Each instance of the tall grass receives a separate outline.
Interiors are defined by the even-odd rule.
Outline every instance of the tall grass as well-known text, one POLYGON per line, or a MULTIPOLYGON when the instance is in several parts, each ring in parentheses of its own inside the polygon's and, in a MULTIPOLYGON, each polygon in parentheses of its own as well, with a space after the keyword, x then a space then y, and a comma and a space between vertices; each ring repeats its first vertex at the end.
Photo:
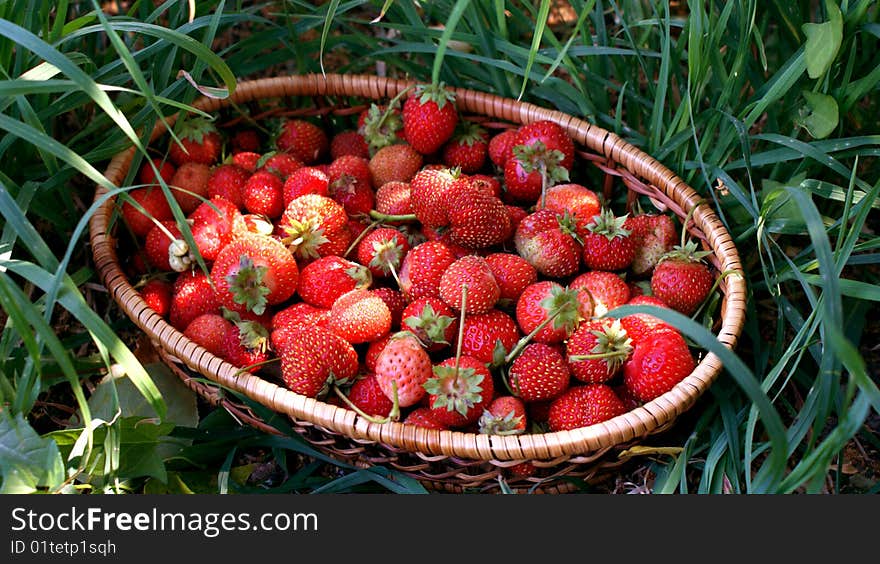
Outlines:
MULTIPOLYGON (((0 344, 0 390, 8 429, 31 428, 47 399, 63 387, 76 402, 82 425, 65 438, 32 436, 38 454, 61 445, 65 472, 32 479, 34 487, 70 487, 72 476, 121 439, 127 421, 113 410, 92 419, 83 387, 109 371, 124 371, 158 416, 168 413, 151 367, 145 368, 119 336, 127 323, 96 290, 83 235, 93 184, 104 183, 100 166, 122 147, 133 144, 146 156, 144 133, 165 115, 186 107, 203 88, 218 96, 235 87, 235 79, 280 72, 382 73, 438 81, 557 108, 612 130, 666 164, 713 204, 742 253, 750 294, 746 326, 735 355, 725 354, 725 373, 699 405, 675 461, 651 464, 657 492, 821 492, 841 488, 841 451, 855 439, 880 449, 880 442, 865 421, 880 410, 880 396, 870 338, 877 339, 878 251, 880 80, 880 8, 873 2, 718 0, 663 2, 646 0, 492 1, 381 2, 353 1, 248 3, 196 2, 194 15, 185 3, 122 2, 127 12, 101 15, 98 3, 60 2, 54 6, 20 0, 0 4, 0 211, 5 219, 1 242, 0 302, 7 316, 0 344)), ((229 477, 239 432, 252 447, 313 455, 304 445, 222 426, 223 413, 191 426, 177 425, 167 436, 185 436, 187 453, 229 477), (229 436, 207 444, 200 432, 216 424, 229 436)), ((380 470, 329 479, 310 466, 280 487, 289 489, 346 489, 365 482, 387 487, 380 470)), ((113 457, 105 456, 106 487, 125 487, 127 473, 113 457)), ((691 336, 705 341, 707 333, 693 321, 691 336)), ((402 491, 420 490, 410 482, 402 491)))

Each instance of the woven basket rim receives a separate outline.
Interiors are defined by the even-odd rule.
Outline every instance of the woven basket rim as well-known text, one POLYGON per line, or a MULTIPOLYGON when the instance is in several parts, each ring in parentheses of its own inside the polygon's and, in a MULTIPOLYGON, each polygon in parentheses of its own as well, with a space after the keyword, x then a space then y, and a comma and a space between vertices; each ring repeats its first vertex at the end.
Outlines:
MULTIPOLYGON (((114 198, 107 198, 89 220, 91 246, 96 268, 109 293, 135 324, 163 348, 189 368, 276 411, 354 439, 373 441, 415 452, 479 460, 544 460, 592 452, 643 437, 680 416, 711 385, 723 367, 715 353, 707 353, 690 374, 670 391, 633 410, 599 424, 568 431, 503 436, 472 433, 457 430, 437 431, 398 422, 372 423, 349 409, 302 396, 258 376, 242 371, 188 339, 145 303, 120 268, 110 227, 114 198)), ((707 203, 677 175, 650 156, 605 129, 559 111, 472 90, 454 88, 458 110, 520 124, 549 118, 563 126, 575 141, 639 176, 691 213, 694 228, 704 233, 708 247, 720 261, 721 272, 728 272, 722 285, 721 326, 716 336, 725 347, 733 349, 745 323, 746 288, 738 252, 723 224, 707 203)), ((201 97, 192 104, 205 112, 214 112, 233 103, 296 96, 346 96, 385 101, 418 82, 369 75, 308 74, 241 81, 227 99, 201 97)), ((113 157, 103 175, 117 187, 123 181, 137 148, 131 147, 113 157)), ((165 133, 166 126, 160 121, 152 133, 151 141, 165 133)), ((107 189, 97 184, 94 201, 106 196, 107 189)), ((176 115, 166 120, 169 128, 174 123, 176 115)))

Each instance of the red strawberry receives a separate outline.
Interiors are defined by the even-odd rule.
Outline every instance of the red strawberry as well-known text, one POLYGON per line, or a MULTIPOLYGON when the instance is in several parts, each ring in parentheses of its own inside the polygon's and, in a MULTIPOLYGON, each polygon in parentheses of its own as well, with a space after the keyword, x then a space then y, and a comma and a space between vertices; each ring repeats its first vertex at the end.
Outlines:
POLYGON ((325 393, 330 384, 345 381, 355 377, 358 369, 358 356, 351 344, 330 330, 317 326, 299 326, 294 329, 273 331, 271 335, 271 343, 281 362, 281 373, 285 386, 292 391, 313 398, 325 393))
POLYGON ((375 372, 376 362, 380 354, 394 333, 389 333, 371 342, 370 342, 364 355, 364 365, 369 372, 375 372))
POLYGON ((514 304, 526 288, 537 281, 537 270, 518 254, 500 252, 487 255, 485 258, 500 288, 499 304, 514 304))
POLYGON ((516 303, 515 314, 520 330, 525 334, 534 333, 531 340, 550 344, 559 343, 566 339, 575 329, 581 321, 576 293, 574 290, 567 290, 556 281, 538 281, 524 289, 516 303))
POLYGON ((560 124, 549 120, 540 120, 520 126, 517 130, 514 146, 532 146, 540 142, 550 151, 558 151, 562 154, 559 164, 566 169, 570 170, 574 163, 574 144, 570 136, 560 124))
POLYGON ((644 338, 636 345, 631 358, 623 365, 624 384, 640 401, 647 402, 654 399, 670 390, 694 370, 695 364, 685 340, 679 333, 672 331, 664 331, 644 338))
POLYGON ((409 182, 423 166, 423 156, 408 144, 395 144, 379 149, 370 160, 369 166, 373 182, 373 186, 380 187, 391 181, 409 182))
POLYGON ((520 354, 514 359, 509 368, 507 376, 509 387, 515 396, 519 397, 525 403, 548 400, 555 398, 561 394, 568 388, 570 380, 570 372, 567 364, 558 349, 544 343, 532 342, 525 346, 520 354))
POLYGON ((579 275, 569 283, 569 287, 588 292, 592 303, 592 315, 599 316, 605 315, 609 311, 627 302, 630 298, 630 291, 626 282, 618 275, 612 272, 602 271, 588 271, 579 275))
POLYGON ((443 164, 451 168, 459 167, 464 174, 474 174, 482 169, 486 161, 488 149, 488 132, 472 121, 460 121, 458 130, 448 142, 443 146, 442 157, 443 164))
POLYGON ((330 312, 329 308, 323 308, 311 305, 305 302, 296 302, 274 313, 271 319, 271 326, 272 330, 281 329, 289 329, 299 324, 310 325, 319 325, 324 326, 328 317, 330 312))
POLYGON ((545 196, 545 207, 562 216, 567 211, 576 221, 578 233, 582 233, 588 223, 601 212, 601 205, 597 194, 592 190, 580 184, 568 183, 564 184, 558 184, 547 189, 545 196))
POLYGON ((688 316, 693 314, 708 296, 714 284, 714 279, 707 265, 701 259, 711 253, 704 251, 697 251, 697 244, 691 240, 684 246, 677 246, 663 257, 654 269, 651 279, 651 288, 654 295, 668 304, 671 308, 688 316))
POLYGON ((218 161, 222 146, 222 141, 215 125, 205 117, 199 116, 187 116, 176 123, 175 132, 180 142, 179 144, 173 140, 169 143, 169 158, 177 166, 190 162, 211 165, 218 161))
POLYGON ((391 318, 392 328, 399 328, 401 323, 404 309, 407 307, 408 303, 402 292, 388 287, 380 287, 370 290, 373 294, 381 298, 385 303, 391 314, 391 318))
POLYGON ((376 202, 375 206, 377 212, 387 215, 401 215, 412 214, 411 197, 411 188, 408 182, 392 181, 386 183, 377 189, 375 196, 376 202))
POLYGON ((410 249, 410 244, 405 235, 396 229, 389 227, 380 227, 367 234, 358 244, 356 249, 357 261, 369 268, 373 275, 380 278, 391 276, 397 277, 404 258, 410 249))
POLYGON ((580 381, 588 383, 603 383, 613 378, 632 352, 632 340, 618 320, 603 318, 583 322, 566 341, 566 356, 572 375, 580 381))
POLYGON ((155 269, 165 272, 183 272, 191 268, 195 259, 188 246, 182 237, 181 231, 174 221, 164 221, 152 228, 145 239, 144 250, 147 260, 155 269))
POLYGON ((288 119, 283 123, 275 140, 275 146, 281 151, 290 153, 298 160, 304 164, 309 165, 319 161, 329 153, 329 140, 323 129, 308 121, 300 119, 288 119))
POLYGON ((135 188, 128 193, 128 197, 143 208, 143 213, 127 200, 123 201, 121 208, 121 214, 126 224, 135 236, 145 237, 155 225, 153 220, 160 221, 173 220, 173 215, 169 203, 162 189, 158 186, 148 186, 150 187, 135 188))
POLYGON ((427 241, 412 248, 405 256, 399 273, 400 283, 400 289, 409 300, 427 296, 440 297, 440 281, 445 271, 456 259, 449 247, 440 241, 427 241))
POLYGON ((216 287, 217 296, 222 305, 233 311, 242 312, 253 312, 259 315, 266 311, 267 306, 282 303, 292 296, 297 287, 299 272, 298 265, 288 250, 277 239, 256 235, 244 234, 222 249, 211 269, 211 277, 216 287))
MULTIPOLYGON (((639 313, 626 316, 620 319, 621 324, 633 341, 634 346, 639 342, 649 335, 662 331, 677 331, 673 327, 667 324, 658 318, 652 315, 639 313)), ((625 305, 648 305, 666 308, 669 307, 661 300, 653 296, 640 295, 631 298, 625 305)))
POLYGON ((455 96, 453 92, 445 88, 444 83, 433 85, 419 85, 414 92, 404 103, 402 111, 404 138, 417 151, 424 155, 428 155, 437 152, 452 136, 459 120, 457 110, 454 104, 455 96))
POLYGON ((200 270, 191 270, 180 273, 174 281, 172 295, 172 300, 169 312, 169 321, 172 326, 181 331, 194 319, 204 313, 219 313, 220 304, 210 280, 207 274, 200 270))
POLYGON ((581 246, 575 238, 573 227, 570 221, 547 209, 541 209, 524 218, 518 225, 514 238, 514 242, 517 252, 543 275, 554 278, 566 277, 576 273, 580 264, 581 246))
POLYGON ((231 202, 240 209, 244 209, 243 196, 243 191, 245 184, 250 176, 250 172, 236 164, 230 163, 224 163, 214 168, 211 173, 208 179, 208 187, 207 194, 210 199, 219 196, 224 198, 231 202))
POLYGON ((667 215, 639 214, 630 217, 626 226, 631 229, 631 236, 635 245, 634 259, 631 266, 632 273, 637 276, 645 276, 651 273, 663 255, 672 250, 675 244, 677 236, 675 226, 671 217, 667 215))
POLYGON ((459 428, 475 423, 492 400, 494 392, 492 376, 485 363, 468 356, 459 356, 446 359, 433 367, 433 376, 422 385, 428 393, 428 405, 432 410, 434 418, 448 427, 459 428))
POLYGON ((479 419, 479 432, 484 434, 507 435, 520 434, 526 432, 527 420, 526 406, 520 398, 510 395, 505 395, 494 398, 479 419))
POLYGON ((392 400, 396 398, 399 407, 409 407, 419 402, 427 393, 422 385, 433 376, 431 359, 413 334, 406 331, 402 331, 393 335, 379 355, 376 361, 375 375, 384 394, 392 400))
POLYGON ((449 240, 454 244, 473 249, 481 249, 500 244, 508 238, 511 230, 509 213, 500 199, 487 193, 479 188, 470 184, 449 195, 445 202, 449 240))
POLYGON ((391 413, 393 406, 393 402, 382 392, 375 374, 371 373, 363 377, 355 380, 348 392, 347 397, 356 407, 368 415, 378 417, 386 417, 391 413))
POLYGON ((315 167, 305 166, 298 169, 289 175, 284 182, 282 192, 285 209, 294 199, 306 194, 316 194, 324 196, 329 196, 329 186, 330 180, 328 175, 315 167))
POLYGON ((184 335, 216 356, 224 358, 224 342, 227 332, 234 329, 234 325, 228 320, 218 313, 206 313, 198 316, 188 323, 183 332, 184 335))
POLYGON ((279 176, 266 170, 258 170, 249 177, 242 190, 242 198, 244 207, 248 212, 265 216, 271 219, 278 218, 284 210, 283 191, 284 183, 279 176))
POLYGON ((242 168, 251 173, 257 170, 259 161, 261 160, 261 155, 256 152, 249 152, 243 151, 234 153, 231 157, 231 164, 234 164, 242 168))
POLYGON ((405 419, 404 423, 424 428, 435 430, 446 430, 449 428, 435 419, 433 410, 426 406, 416 408, 409 413, 405 419))
POLYGON ((498 133, 491 137, 487 147, 490 160, 500 169, 503 169, 505 164, 513 155, 513 148, 516 143, 516 129, 508 129, 498 133))
POLYGON ((331 255, 344 255, 352 237, 348 224, 348 217, 342 205, 330 198, 316 194, 306 194, 291 201, 279 220, 277 230, 285 244, 298 259, 306 260, 331 255))
POLYGON ((451 307, 439 298, 426 296, 414 300, 407 305, 403 312, 401 322, 401 329, 410 331, 417 336, 429 352, 435 352, 453 344, 455 337, 458 332, 458 319, 451 307))
POLYGON ((625 405, 609 386, 602 384, 589 385, 572 387, 565 393, 553 401, 550 407, 548 422, 551 431, 555 432, 580 428, 603 422, 627 412, 625 405))
POLYGON ((368 288, 372 282, 372 277, 365 266, 336 255, 329 255, 317 259, 303 266, 300 272, 297 292, 304 302, 317 307, 329 309, 340 296, 352 290, 368 288))
POLYGON ((471 356, 485 363, 499 364, 503 360, 503 356, 516 345, 521 335, 513 318, 499 309, 493 309, 486 313, 466 316, 462 333, 462 354, 471 356))
POLYGON ((246 229, 243 218, 238 208, 232 202, 222 197, 216 196, 198 206, 188 218, 191 222, 191 234, 201 256, 207 261, 214 261, 223 247, 229 243, 238 234, 243 233, 246 229))
POLYGON ((365 158, 353 156, 343 156, 333 161, 329 167, 329 195, 342 204, 349 216, 355 217, 368 215, 375 205, 375 195, 372 185, 372 177, 369 167, 369 161, 365 158))
POLYGON ((190 214, 208 195, 208 181, 211 175, 211 169, 207 164, 195 162, 186 162, 178 166, 170 185, 177 189, 171 189, 174 196, 184 214, 190 214))
POLYGON ((257 163, 256 171, 267 171, 275 174, 284 180, 304 165, 295 155, 283 151, 279 152, 272 152, 262 155, 257 163))
POLYGON ((483 257, 475 255, 469 255, 458 259, 446 268, 440 280, 439 291, 441 299, 451 307, 460 311, 464 307, 465 314, 479 314, 488 312, 494 307, 500 296, 500 290, 489 266, 483 257), (467 285, 466 297, 464 290, 467 285))
POLYGON ((586 227, 586 231, 581 233, 583 244, 583 264, 589 268, 595 270, 613 271, 626 269, 632 262, 635 255, 635 242, 630 237, 631 231, 625 227, 628 216, 616 217, 611 210, 605 210, 590 221, 586 227))
POLYGON ((504 177, 509 196, 515 201, 528 204, 538 202, 541 208, 545 203, 544 193, 551 186, 559 182, 569 180, 569 172, 573 164, 574 156, 574 146, 569 134, 558 124, 547 119, 520 126, 514 140, 513 155, 504 164, 504 177))
POLYGON ((138 173, 138 181, 142 184, 147 185, 158 184, 158 179, 156 175, 156 170, 158 170, 159 176, 168 184, 177 168, 172 163, 162 158, 156 157, 151 157, 148 162, 144 162, 141 166, 138 173))
POLYGON ((344 294, 335 300, 332 306, 326 326, 352 344, 367 343, 377 339, 391 330, 391 312, 385 303, 380 297, 365 289, 355 289, 344 294))
POLYGON ((270 357, 268 352, 270 336, 268 330, 259 322, 252 320, 244 320, 237 314, 229 312, 232 324, 224 335, 222 343, 221 356, 235 366, 254 374, 270 357))
POLYGON ((496 177, 480 173, 470 175, 471 184, 490 195, 495 197, 500 198, 502 194, 502 188, 500 180, 496 177))
POLYGON ((230 139, 230 145, 233 152, 259 152, 261 145, 260 134, 254 129, 236 129, 230 139))
POLYGON ((349 155, 369 159, 370 155, 369 147, 366 141, 362 135, 356 131, 351 130, 341 131, 335 134, 330 141, 330 155, 331 159, 336 159, 342 156, 349 155))
POLYGON ((144 284, 139 290, 140 295, 150 308, 158 314, 163 317, 167 316, 170 310, 172 291, 172 284, 164 280, 158 279, 151 279, 144 284))
POLYGON ((441 227, 447 225, 448 220, 446 203, 450 194, 456 191, 468 183, 468 179, 449 169, 423 168, 410 180, 412 209, 418 219, 424 226, 433 227, 441 227), (456 182, 459 186, 455 187, 456 182))

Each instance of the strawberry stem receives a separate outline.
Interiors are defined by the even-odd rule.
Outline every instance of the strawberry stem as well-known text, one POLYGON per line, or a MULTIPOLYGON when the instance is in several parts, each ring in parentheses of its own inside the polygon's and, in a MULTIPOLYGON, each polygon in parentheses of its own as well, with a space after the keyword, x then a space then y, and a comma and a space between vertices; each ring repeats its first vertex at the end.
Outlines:
POLYGON ((400 214, 396 215, 392 214, 384 214, 375 210, 370 210, 369 214, 371 218, 381 223, 394 222, 413 222, 418 220, 415 214, 400 214))
POLYGON ((347 257, 368 234, 372 230, 380 225, 380 221, 373 221, 363 229, 359 235, 353 240, 343 255, 343 257, 347 257))
POLYGON ((455 375, 454 382, 457 386, 459 371, 461 351, 463 340, 464 327, 465 323, 467 294, 467 284, 462 284, 462 297, 459 326, 457 340, 455 363, 455 375))
MULTIPOLYGON (((333 384, 332 388, 334 392, 348 407, 350 409, 365 419, 371 422, 381 424, 391 421, 390 416, 386 417, 378 417, 369 415, 354 404, 339 388, 336 384, 333 384)), ((396 395, 396 381, 395 384, 395 397, 396 395)))

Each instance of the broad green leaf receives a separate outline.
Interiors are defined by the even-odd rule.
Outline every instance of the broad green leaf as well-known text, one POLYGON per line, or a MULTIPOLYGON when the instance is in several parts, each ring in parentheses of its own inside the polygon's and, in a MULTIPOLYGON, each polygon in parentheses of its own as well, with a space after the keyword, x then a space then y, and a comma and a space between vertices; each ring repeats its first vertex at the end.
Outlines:
POLYGON ((814 139, 821 139, 826 137, 834 131, 839 122, 838 109, 838 105, 835 99, 831 96, 814 92, 804 91, 803 95, 806 100, 806 104, 802 110, 806 115, 802 118, 800 123, 810 134, 814 139))
POLYGON ((48 489, 53 490, 62 484, 65 479, 65 467, 58 447, 54 441, 48 438, 40 437, 19 412, 13 417, 7 409, 0 412, 0 477, 3 481, 0 485, 0 494, 29 494, 48 489))
POLYGON ((821 77, 830 67, 837 55, 843 39, 843 22, 841 10, 832 0, 824 0, 829 20, 822 23, 804 23, 802 28, 806 36, 805 53, 808 76, 814 79, 821 77))

